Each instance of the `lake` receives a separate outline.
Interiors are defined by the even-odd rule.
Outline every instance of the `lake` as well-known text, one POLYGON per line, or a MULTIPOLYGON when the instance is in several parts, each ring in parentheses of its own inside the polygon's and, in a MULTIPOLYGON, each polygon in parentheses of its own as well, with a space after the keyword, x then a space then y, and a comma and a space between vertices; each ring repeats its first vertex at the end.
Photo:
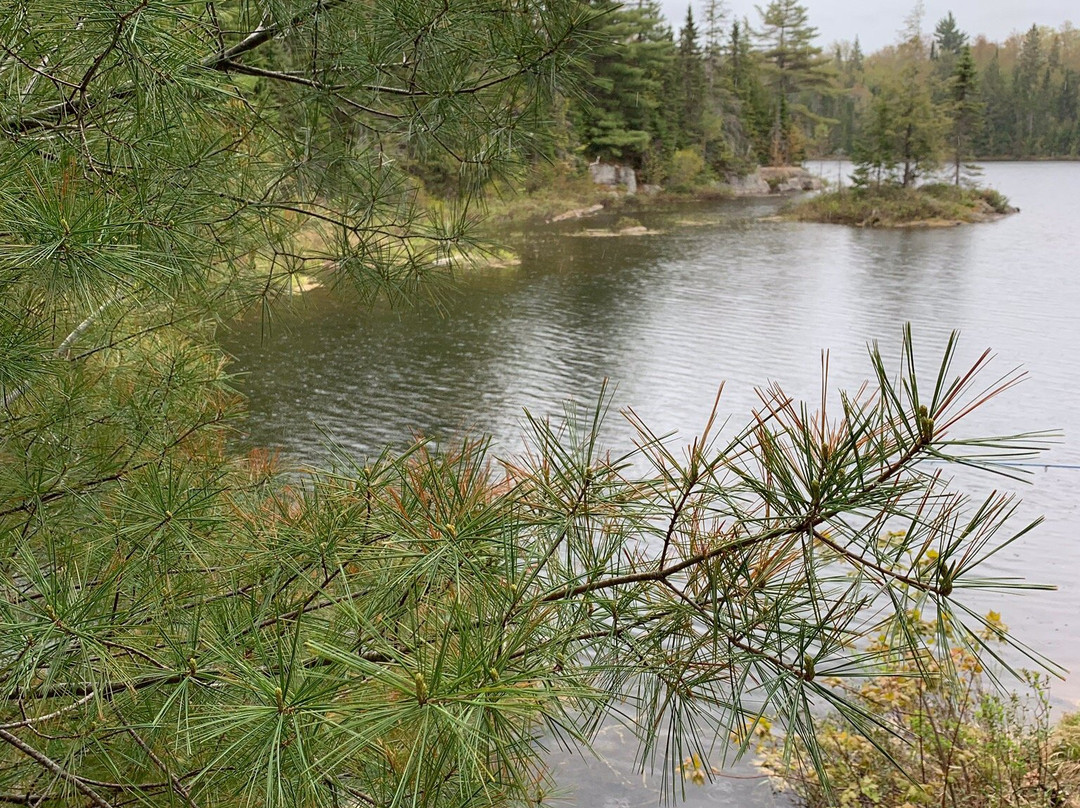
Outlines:
MULTIPOLYGON (((1000 373, 1021 365, 1030 375, 1024 383, 971 418, 968 433, 998 434, 1039 429, 1060 429, 1065 436, 1031 468, 1027 484, 965 473, 961 480, 975 493, 1017 489, 1024 497, 1020 518, 1046 515, 1043 525, 987 564, 985 575, 1018 576, 1059 588, 989 601, 1021 639, 1073 671, 1080 669, 1080 405, 1080 191, 1080 163, 997 163, 984 166, 983 182, 1006 194, 1023 212, 993 223, 937 230, 874 231, 811 224, 759 221, 777 210, 777 199, 738 200, 629 213, 657 235, 591 238, 584 230, 611 226, 615 217, 570 222, 509 235, 523 258, 515 269, 470 273, 440 305, 420 303, 406 309, 362 309, 316 289, 266 334, 258 321, 240 324, 223 338, 251 410, 245 443, 277 447, 299 464, 325 461, 329 437, 346 452, 362 457, 388 444, 405 444, 414 433, 446 439, 469 432, 490 435, 498 452, 510 455, 520 449, 522 412, 557 415, 568 398, 591 403, 607 378, 614 387, 613 408, 631 407, 657 432, 677 432, 685 444, 703 427, 721 381, 725 383, 720 412, 741 425, 757 402, 754 390, 776 380, 792 395, 818 399, 822 350, 830 351, 830 386, 854 387, 870 373, 866 344, 877 340, 886 356, 897 356, 903 324, 910 322, 928 367, 940 353, 952 329, 962 332, 958 368, 991 347, 1000 373)), ((614 767, 607 782, 569 757, 559 760, 578 787, 580 803, 654 805, 653 782, 630 778, 616 733, 605 741, 614 767)), ((770 804, 773 799, 761 781, 727 779, 688 794, 692 804, 770 804)), ((629 448, 634 430, 614 411, 604 437, 612 448, 629 448)), ((1053 685, 1056 704, 1080 704, 1080 674, 1053 685)), ((825 164, 822 172, 836 177, 836 165, 825 164)))

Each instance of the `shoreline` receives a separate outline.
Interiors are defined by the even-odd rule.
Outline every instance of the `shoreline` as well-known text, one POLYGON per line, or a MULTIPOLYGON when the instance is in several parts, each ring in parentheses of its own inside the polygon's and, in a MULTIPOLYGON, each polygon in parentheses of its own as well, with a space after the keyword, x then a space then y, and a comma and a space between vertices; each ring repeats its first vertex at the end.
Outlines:
POLYGON ((641 185, 631 192, 623 186, 591 183, 587 178, 580 178, 558 190, 549 190, 524 194, 503 202, 490 202, 484 228, 520 225, 525 223, 550 225, 619 213, 630 215, 636 211, 647 211, 688 203, 703 203, 746 198, 783 198, 824 189, 826 181, 803 166, 759 167, 745 175, 712 182, 683 190, 641 185))

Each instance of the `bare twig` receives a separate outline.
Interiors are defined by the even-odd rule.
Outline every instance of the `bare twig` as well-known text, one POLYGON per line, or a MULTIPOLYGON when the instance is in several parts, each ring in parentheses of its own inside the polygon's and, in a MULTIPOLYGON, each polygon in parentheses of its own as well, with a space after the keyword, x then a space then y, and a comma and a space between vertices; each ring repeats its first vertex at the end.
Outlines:
POLYGON ((100 808, 115 808, 115 806, 103 797, 81 778, 71 773, 55 761, 6 730, 0 728, 0 739, 33 760, 45 769, 61 779, 69 783, 78 791, 90 799, 92 803, 100 808))
POLYGON ((27 727, 48 721, 59 717, 86 704, 94 698, 96 693, 92 691, 76 701, 52 712, 44 715, 25 719, 21 721, 4 724, 0 724, 0 730, 6 730, 17 729, 23 727, 27 727))

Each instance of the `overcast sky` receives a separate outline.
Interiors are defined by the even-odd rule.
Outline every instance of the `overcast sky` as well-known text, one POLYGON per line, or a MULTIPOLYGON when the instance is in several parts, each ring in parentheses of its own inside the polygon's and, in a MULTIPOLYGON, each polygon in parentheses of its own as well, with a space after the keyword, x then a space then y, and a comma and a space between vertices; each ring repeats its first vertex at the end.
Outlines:
MULTIPOLYGON (((1013 32, 1026 30, 1034 23, 1056 27, 1068 20, 1080 24, 1080 4, 1073 0, 924 0, 926 14, 924 28, 929 32, 940 18, 952 9, 961 29, 975 36, 982 34, 993 40, 1003 39, 1013 32)), ((858 35, 864 51, 869 52, 894 42, 905 18, 915 5, 914 0, 899 3, 870 0, 804 0, 812 24, 818 28, 823 46, 839 40, 852 40, 858 35)), ((695 20, 702 20, 706 0, 659 0, 676 34, 685 19, 687 6, 693 3, 695 20)), ((725 7, 739 17, 747 16, 753 27, 759 20, 754 0, 725 0, 725 7)), ((760 5, 765 6, 768 0, 759 0, 760 5)))

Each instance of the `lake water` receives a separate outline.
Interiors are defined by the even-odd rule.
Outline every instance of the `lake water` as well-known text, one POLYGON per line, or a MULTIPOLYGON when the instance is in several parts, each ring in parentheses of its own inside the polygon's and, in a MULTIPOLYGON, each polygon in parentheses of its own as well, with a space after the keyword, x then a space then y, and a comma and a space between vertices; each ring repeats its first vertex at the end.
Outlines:
MULTIPOLYGON (((1023 213, 993 223, 939 230, 873 231, 822 225, 758 221, 778 207, 776 199, 734 201, 631 214, 659 235, 595 238, 582 231, 613 224, 608 218, 580 221, 511 235, 523 255, 520 267, 468 276, 441 306, 419 304, 403 310, 360 309, 317 289, 265 336, 258 322, 242 324, 224 337, 251 408, 247 443, 279 447, 287 458, 314 464, 327 456, 327 436, 358 457, 407 440, 414 433, 446 438, 468 432, 489 434, 498 452, 513 454, 520 446, 522 411, 557 415, 565 400, 593 401, 606 378, 615 386, 614 408, 631 406, 657 432, 677 431, 688 441, 704 424, 720 382, 726 383, 720 411, 742 424, 757 400, 753 390, 776 380, 791 394, 818 399, 821 350, 830 350, 830 386, 856 386, 870 371, 865 345, 877 339, 887 356, 897 355, 903 323, 911 322, 921 354, 931 363, 954 328, 961 332, 960 363, 973 361, 986 347, 994 348, 1000 372, 1022 365, 1031 378, 968 422, 972 435, 1058 428, 1065 436, 1034 467, 1028 484, 963 475, 971 490, 1016 489, 1024 496, 1023 516, 1045 515, 1046 522, 987 566, 986 573, 1058 585, 1058 590, 989 601, 1021 639, 1073 671, 1080 667, 1080 361, 1080 163, 998 164, 986 165, 983 181, 1007 194, 1023 213)), ((603 742, 613 766, 608 779, 568 757, 558 762, 578 787, 578 802, 655 805, 652 780, 632 779, 616 732, 603 742)), ((759 781, 724 778, 702 790, 690 791, 690 804, 771 804, 768 788, 759 781)), ((614 412, 605 439, 613 448, 628 448, 634 431, 614 412)), ((1080 704, 1080 673, 1053 685, 1056 703, 1080 704)))

